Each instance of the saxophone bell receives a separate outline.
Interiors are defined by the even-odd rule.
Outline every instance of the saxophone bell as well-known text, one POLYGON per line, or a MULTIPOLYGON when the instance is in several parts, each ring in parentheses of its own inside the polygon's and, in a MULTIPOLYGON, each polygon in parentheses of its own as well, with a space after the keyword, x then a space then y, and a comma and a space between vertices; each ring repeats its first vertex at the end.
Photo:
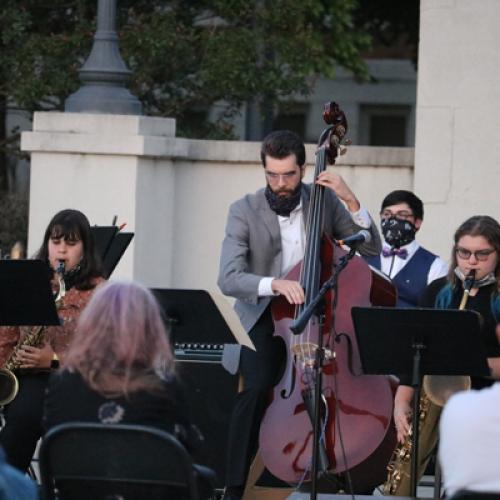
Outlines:
POLYGON ((17 395, 19 388, 19 383, 18 379, 14 373, 10 369, 6 368, 0 368, 0 406, 4 406, 10 403, 17 395))

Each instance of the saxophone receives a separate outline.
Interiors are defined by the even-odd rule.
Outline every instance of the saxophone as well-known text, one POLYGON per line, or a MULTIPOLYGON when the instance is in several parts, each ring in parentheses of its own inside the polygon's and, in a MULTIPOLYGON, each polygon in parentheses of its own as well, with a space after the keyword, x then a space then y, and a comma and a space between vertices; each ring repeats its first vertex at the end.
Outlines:
MULTIPOLYGON (((469 376, 447 376, 425 375, 423 379, 422 391, 419 403, 419 430, 420 434, 419 445, 419 474, 422 472, 437 442, 437 435, 440 412, 449 397, 456 392, 470 389, 471 383, 469 376)), ((412 438, 412 428, 402 444, 398 444, 387 467, 388 475, 383 488, 384 495, 409 495, 411 492, 405 490, 409 487, 410 481, 412 438)), ((458 310, 464 310, 475 279, 475 269, 471 271, 464 281, 464 291, 458 310)))
MULTIPOLYGON (((423 388, 432 402, 440 406, 444 406, 449 397, 457 392, 464 390, 469 390, 471 387, 471 378, 467 376, 426 375, 423 379, 423 388)), ((464 278, 464 289, 460 304, 458 309, 464 311, 471 291, 475 282, 475 269, 472 269, 468 275, 464 278)))
MULTIPOLYGON (((388 475, 383 487, 383 491, 384 495, 410 495, 409 488, 411 476, 412 434, 411 428, 403 443, 397 445, 387 467, 388 475), (400 488, 407 489, 409 491, 400 491, 400 488)), ((419 426, 420 436, 422 439, 422 432, 430 419, 434 420, 434 406, 424 391, 422 391, 419 403, 419 426)))
MULTIPOLYGON (((0 407, 9 404, 17 395, 19 388, 19 380, 13 371, 20 368, 20 363, 17 358, 17 354, 20 349, 25 346, 40 347, 43 343, 47 326, 37 326, 32 328, 26 335, 15 347, 11 355, 3 368, 0 368, 0 407)), ((58 283, 58 292, 54 299, 57 307, 59 307, 66 292, 64 277, 65 265, 64 261, 60 261, 59 265, 55 271, 58 283)))

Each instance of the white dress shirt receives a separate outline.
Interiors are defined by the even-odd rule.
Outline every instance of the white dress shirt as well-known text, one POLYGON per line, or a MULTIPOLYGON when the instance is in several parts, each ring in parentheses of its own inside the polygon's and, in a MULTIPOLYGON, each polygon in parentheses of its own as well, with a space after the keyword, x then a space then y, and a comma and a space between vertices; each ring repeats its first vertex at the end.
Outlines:
MULTIPOLYGON (((284 276, 288 272, 303 258, 305 250, 305 226, 302 207, 302 201, 298 206, 293 210, 288 217, 278 216, 278 220, 280 228, 282 254, 281 261, 281 272, 280 276, 284 276)), ((350 213, 351 217, 356 224, 365 229, 369 229, 371 225, 371 220, 368 212, 364 207, 360 207, 359 211, 350 213)), ((264 277, 259 281, 258 296, 268 296, 275 295, 271 287, 271 283, 277 277, 264 277)))

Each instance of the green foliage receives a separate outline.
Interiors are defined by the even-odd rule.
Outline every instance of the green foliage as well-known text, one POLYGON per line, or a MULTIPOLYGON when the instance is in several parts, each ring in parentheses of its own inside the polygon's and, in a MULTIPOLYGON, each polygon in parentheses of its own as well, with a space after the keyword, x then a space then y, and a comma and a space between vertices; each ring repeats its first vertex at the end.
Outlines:
POLYGON ((19 193, 12 193, 0 192, 0 251, 1 255, 8 253, 14 244, 19 241, 26 246, 27 235, 28 203, 27 196, 19 193))
POLYGON ((371 0, 358 0, 359 5, 355 13, 354 17, 356 25, 362 27, 373 39, 373 44, 388 47, 393 47, 396 45, 403 45, 410 53, 415 65, 417 64, 419 35, 419 24, 420 0, 379 0, 375 1, 371 0))
MULTIPOLYGON (((316 75, 332 76, 336 66, 343 66, 361 79, 368 79, 367 69, 359 54, 369 46, 370 36, 353 26, 353 15, 357 0, 182 0, 118 0, 121 53, 133 73, 130 89, 143 103, 145 111, 148 115, 176 117, 180 134, 199 137, 231 137, 231 130, 228 120, 249 99, 274 104, 296 93, 306 94, 310 91, 316 75), (208 123, 206 110, 216 103, 221 115, 212 123, 208 123)), ((0 95, 12 99, 29 111, 41 109, 62 109, 65 99, 79 87, 78 71, 89 52, 95 27, 97 0, 3 0, 0 15, 0 95)))

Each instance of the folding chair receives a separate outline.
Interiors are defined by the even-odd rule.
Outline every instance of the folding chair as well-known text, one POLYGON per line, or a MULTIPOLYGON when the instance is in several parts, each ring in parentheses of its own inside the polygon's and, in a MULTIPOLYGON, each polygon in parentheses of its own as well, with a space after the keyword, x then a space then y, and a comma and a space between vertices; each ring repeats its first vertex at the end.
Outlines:
POLYGON ((138 500, 149 499, 196 500, 200 499, 197 481, 198 477, 191 458, 183 446, 171 434, 154 428, 137 425, 114 425, 76 422, 59 425, 50 430, 43 439, 40 449, 39 459, 42 487, 45 500, 74 500, 103 499, 138 500))

